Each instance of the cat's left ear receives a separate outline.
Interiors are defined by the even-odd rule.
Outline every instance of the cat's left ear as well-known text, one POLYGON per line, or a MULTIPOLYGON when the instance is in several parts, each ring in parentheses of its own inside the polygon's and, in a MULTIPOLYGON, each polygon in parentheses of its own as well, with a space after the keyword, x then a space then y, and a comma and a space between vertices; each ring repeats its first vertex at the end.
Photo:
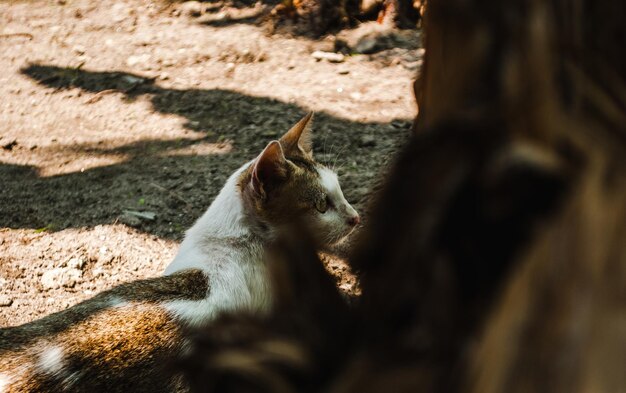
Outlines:
POLYGON ((310 112, 296 124, 284 135, 280 138, 280 142, 284 149, 287 156, 292 155, 303 155, 312 159, 312 136, 311 129, 313 114, 313 112, 310 112))
POLYGON ((253 165, 251 184, 255 192, 259 195, 263 197, 267 196, 268 189, 284 180, 288 177, 286 160, 281 145, 278 141, 271 141, 255 161, 253 165))

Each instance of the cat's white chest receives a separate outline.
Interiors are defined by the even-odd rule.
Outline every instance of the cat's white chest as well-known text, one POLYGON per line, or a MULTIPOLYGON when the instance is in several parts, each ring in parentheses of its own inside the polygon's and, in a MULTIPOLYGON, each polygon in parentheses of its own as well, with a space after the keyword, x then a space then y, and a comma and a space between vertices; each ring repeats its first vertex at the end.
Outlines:
POLYGON ((221 246, 204 248, 202 255, 194 256, 203 261, 194 265, 205 273, 208 279, 208 287, 207 296, 200 300, 177 300, 168 303, 164 306, 179 319, 191 325, 206 323, 216 318, 220 313, 236 311, 251 311, 257 313, 267 313, 272 305, 272 294, 269 274, 265 264, 262 246, 251 244, 241 248, 230 248, 221 246))
POLYGON ((167 303, 165 307, 178 318, 190 324, 199 324, 208 322, 216 318, 220 313, 234 311, 267 312, 271 306, 271 292, 269 275, 265 266, 264 253, 265 246, 260 238, 254 235, 246 223, 244 211, 237 184, 238 177, 251 163, 243 166, 232 175, 209 208, 187 233, 176 257, 166 269, 165 275, 187 269, 200 269, 206 274, 208 281, 208 290, 206 298, 201 300, 178 300, 167 303))

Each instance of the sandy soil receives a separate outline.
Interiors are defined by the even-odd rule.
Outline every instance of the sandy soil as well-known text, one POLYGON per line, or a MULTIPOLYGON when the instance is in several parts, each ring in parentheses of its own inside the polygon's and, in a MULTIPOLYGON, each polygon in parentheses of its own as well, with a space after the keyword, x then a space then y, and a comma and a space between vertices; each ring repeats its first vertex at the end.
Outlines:
MULTIPOLYGON (((399 31, 389 46, 372 54, 349 54, 339 63, 316 59, 311 53, 334 48, 334 36, 316 41, 284 34, 270 34, 253 18, 264 6, 232 7, 223 3, 203 3, 199 13, 180 6, 136 0, 103 2, 61 1, 0 1, 0 244, 0 326, 20 324, 67 307, 121 282, 159 275, 172 258, 185 231, 208 206, 229 174, 287 129, 307 111, 315 110, 315 152, 317 159, 336 168, 348 200, 364 213, 373 188, 396 148, 408 134, 415 109, 410 85, 420 60, 418 31, 399 31), (147 213, 142 219, 127 211, 147 213)), ((351 291, 355 281, 338 257, 325 258, 343 289, 351 291)), ((352 31, 340 32, 350 41, 355 35, 368 33, 366 24, 352 31)))

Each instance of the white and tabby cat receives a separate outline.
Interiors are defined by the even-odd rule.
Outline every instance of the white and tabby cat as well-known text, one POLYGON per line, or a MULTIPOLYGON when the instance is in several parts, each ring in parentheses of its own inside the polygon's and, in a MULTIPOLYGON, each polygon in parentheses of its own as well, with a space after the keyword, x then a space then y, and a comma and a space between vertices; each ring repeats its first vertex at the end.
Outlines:
POLYGON ((281 227, 297 220, 308 225, 324 244, 332 244, 347 236, 359 222, 359 216, 344 197, 335 174, 312 159, 310 125, 312 114, 308 114, 278 141, 271 141, 259 156, 235 171, 207 211, 187 233, 179 252, 162 277, 132 282, 111 289, 73 307, 24 325, 0 329, 0 392, 118 391, 149 392, 185 390, 184 382, 168 371, 168 361, 186 348, 185 328, 209 322, 221 311, 239 310, 268 311, 272 304, 270 284, 264 261, 266 248, 281 227))

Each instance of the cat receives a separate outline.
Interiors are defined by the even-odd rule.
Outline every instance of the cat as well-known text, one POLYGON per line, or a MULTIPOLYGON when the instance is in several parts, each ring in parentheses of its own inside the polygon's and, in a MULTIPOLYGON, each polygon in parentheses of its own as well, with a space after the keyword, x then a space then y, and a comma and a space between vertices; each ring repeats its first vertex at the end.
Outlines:
POLYGON ((177 315, 185 318, 188 323, 197 324, 213 318, 216 311, 250 309, 266 312, 271 303, 267 273, 263 264, 265 246, 273 240, 280 229, 296 220, 303 221, 318 237, 318 243, 327 245, 335 243, 346 237, 360 221, 359 215, 344 197, 336 176, 332 171, 313 160, 310 127, 312 116, 310 112, 278 141, 271 141, 257 159, 242 166, 232 175, 207 211, 187 233, 177 255, 165 271, 166 275, 190 269, 198 269, 205 273, 211 282, 211 293, 202 302, 182 300, 170 303, 167 307, 177 315))
POLYGON ((335 173, 315 161, 312 153, 311 122, 313 114, 309 113, 278 140, 271 141, 255 159, 245 164, 233 173, 206 212, 188 231, 178 253, 162 276, 123 284, 68 309, 24 325, 0 329, 0 392, 49 391, 131 391, 135 392, 184 391, 187 385, 180 377, 169 372, 168 361, 188 349, 187 329, 208 324, 221 312, 244 310, 262 314, 268 312, 272 305, 271 284, 265 264, 265 252, 282 228, 294 222, 305 223, 320 245, 334 244, 347 237, 360 222, 359 214, 345 199, 335 173))

